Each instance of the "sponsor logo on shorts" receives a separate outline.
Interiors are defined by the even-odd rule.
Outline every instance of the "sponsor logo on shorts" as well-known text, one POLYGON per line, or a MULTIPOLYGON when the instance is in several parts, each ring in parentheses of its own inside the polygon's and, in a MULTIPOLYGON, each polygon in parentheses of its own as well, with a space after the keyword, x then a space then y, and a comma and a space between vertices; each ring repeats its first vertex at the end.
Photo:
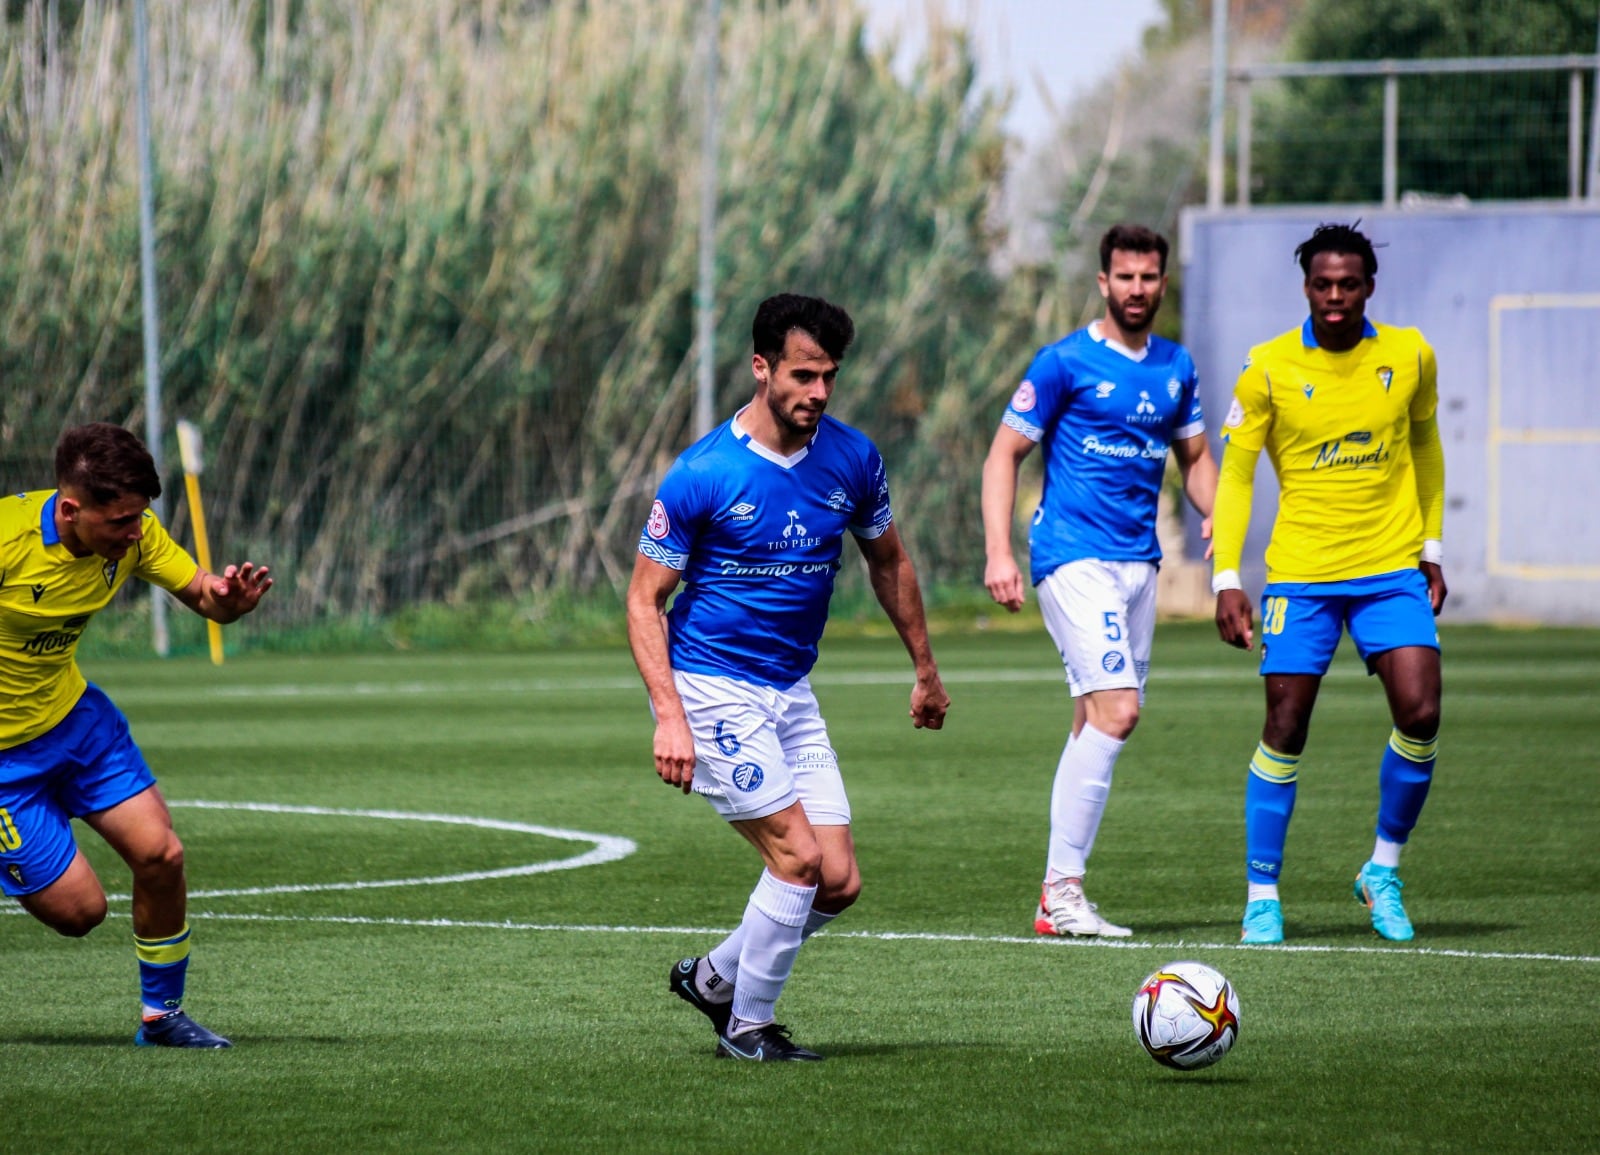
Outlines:
POLYGON ((7 871, 19 887, 25 885, 24 878, 19 866, 15 864, 8 864, 7 871))
POLYGON ((733 773, 733 783, 742 792, 749 793, 759 788, 764 780, 764 772, 758 764, 746 762, 735 767, 733 773))
POLYGON ((667 536, 670 531, 670 522, 664 505, 658 498, 653 503, 646 525, 646 532, 654 539, 659 540, 667 536))
POLYGON ((1035 389, 1031 381, 1025 379, 1015 391, 1011 400, 1011 407, 1019 413, 1028 412, 1034 408, 1037 399, 1035 389))
POLYGON ((1103 669, 1108 673, 1114 674, 1120 672, 1125 667, 1125 657, 1120 651, 1108 651, 1103 656, 1100 663, 1103 669))

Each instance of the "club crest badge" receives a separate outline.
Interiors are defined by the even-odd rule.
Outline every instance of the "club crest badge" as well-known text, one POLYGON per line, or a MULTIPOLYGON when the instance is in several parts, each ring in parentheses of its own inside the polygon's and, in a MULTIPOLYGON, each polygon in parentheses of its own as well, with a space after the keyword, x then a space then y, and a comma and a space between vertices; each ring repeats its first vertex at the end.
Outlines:
POLYGON ((646 531, 651 538, 659 540, 667 536, 670 531, 670 522, 663 503, 658 498, 653 504, 646 525, 646 531))
POLYGON ((1036 403, 1036 394, 1033 384, 1028 380, 1024 380, 1016 389, 1011 400, 1011 407, 1019 413, 1031 411, 1036 403))

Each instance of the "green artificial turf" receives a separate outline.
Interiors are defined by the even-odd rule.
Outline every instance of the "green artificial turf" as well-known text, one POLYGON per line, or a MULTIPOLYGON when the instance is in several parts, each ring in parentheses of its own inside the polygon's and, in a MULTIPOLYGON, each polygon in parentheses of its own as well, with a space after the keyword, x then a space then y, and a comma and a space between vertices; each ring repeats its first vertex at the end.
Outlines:
MULTIPOLYGON (((667 968, 735 925, 760 866, 704 803, 661 786, 651 768, 649 710, 626 653, 612 648, 525 655, 246 657, 217 670, 198 661, 96 661, 86 671, 121 704, 172 802, 269 803, 277 810, 173 808, 188 854, 194 944, 187 1009, 236 1043, 225 1053, 134 1049, 137 989, 125 898, 88 939, 63 940, 23 915, 0 917, 8 996, 0 1024, 0 1100, 7 1151, 1297 1151, 1576 1151, 1600 1149, 1600 775, 1594 703, 1600 632, 1447 629, 1445 718, 1436 786, 1402 865, 1415 942, 1376 940, 1349 884, 1371 848, 1378 761, 1389 727, 1379 686, 1345 653, 1326 682, 1305 758, 1282 888, 1289 938, 1284 948, 1241 948, 1244 769, 1258 736, 1262 703, 1252 658, 1223 648, 1207 626, 1162 626, 1143 721, 1123 755, 1090 870, 1089 895, 1134 938, 1104 945, 1037 939, 1030 926, 1045 847, 1049 787, 1071 706, 1044 634, 992 632, 937 641, 954 707, 943 733, 913 732, 905 713, 910 667, 894 640, 829 639, 814 679, 850 789, 865 887, 859 905, 804 948, 778 1013, 827 1063, 778 1067, 715 1062, 707 1023, 666 991, 667 968), (1135 1044, 1128 1013, 1139 979, 1161 964, 1190 956, 1228 975, 1242 1001, 1240 1042, 1218 1066, 1188 1074, 1157 1066, 1135 1044), (583 832, 632 841, 633 853, 599 865, 477 880, 350 888, 351 883, 432 879, 554 862, 589 851, 583 832)), ((78 835, 114 895, 127 894, 127 871, 81 826, 78 835)))

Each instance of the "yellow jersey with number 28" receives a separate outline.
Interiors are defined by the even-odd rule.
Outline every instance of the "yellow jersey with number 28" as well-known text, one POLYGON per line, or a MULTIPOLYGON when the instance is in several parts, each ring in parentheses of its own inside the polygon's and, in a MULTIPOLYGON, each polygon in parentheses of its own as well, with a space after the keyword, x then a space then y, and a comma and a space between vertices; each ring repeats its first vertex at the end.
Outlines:
MULTIPOLYGON (((1417 329, 1367 324, 1366 334, 1353 350, 1338 353, 1318 347, 1309 318, 1304 325, 1251 349, 1222 432, 1226 456, 1233 455, 1253 473, 1257 454, 1265 447, 1280 483, 1279 506, 1266 556, 1269 582, 1327 582, 1369 576, 1417 566, 1424 536, 1438 536, 1443 506, 1424 512, 1412 450, 1413 427, 1421 425, 1436 439, 1437 371, 1433 350, 1417 329)), ((1234 518, 1238 531, 1218 535, 1216 570, 1237 569, 1245 527, 1234 518)), ((1227 511, 1219 507, 1217 521, 1222 523, 1227 511)))

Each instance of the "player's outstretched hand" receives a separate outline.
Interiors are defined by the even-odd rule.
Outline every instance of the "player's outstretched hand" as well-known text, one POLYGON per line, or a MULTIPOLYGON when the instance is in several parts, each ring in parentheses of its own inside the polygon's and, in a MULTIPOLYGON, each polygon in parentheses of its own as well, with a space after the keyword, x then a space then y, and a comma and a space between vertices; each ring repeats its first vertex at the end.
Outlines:
POLYGON ((940 730, 951 703, 936 672, 926 678, 919 677, 912 692, 909 711, 914 727, 940 730))
POLYGON ((1247 650, 1252 649, 1253 633, 1253 610, 1249 599, 1242 589, 1222 590, 1217 596, 1215 619, 1222 640, 1235 647, 1247 650))
POLYGON ((679 788, 686 794, 691 792, 695 765, 693 739, 686 719, 682 715, 675 717, 658 717, 654 739, 654 758, 657 772, 663 782, 679 788))
POLYGON ((211 575, 209 591, 212 604, 233 620, 254 610, 273 583, 267 565, 257 566, 248 560, 238 565, 227 565, 221 575, 211 575))
POLYGON ((994 601, 1014 613, 1020 611, 1025 599, 1025 586, 1020 572, 1013 558, 1008 556, 1003 558, 992 558, 986 563, 985 584, 994 601))

